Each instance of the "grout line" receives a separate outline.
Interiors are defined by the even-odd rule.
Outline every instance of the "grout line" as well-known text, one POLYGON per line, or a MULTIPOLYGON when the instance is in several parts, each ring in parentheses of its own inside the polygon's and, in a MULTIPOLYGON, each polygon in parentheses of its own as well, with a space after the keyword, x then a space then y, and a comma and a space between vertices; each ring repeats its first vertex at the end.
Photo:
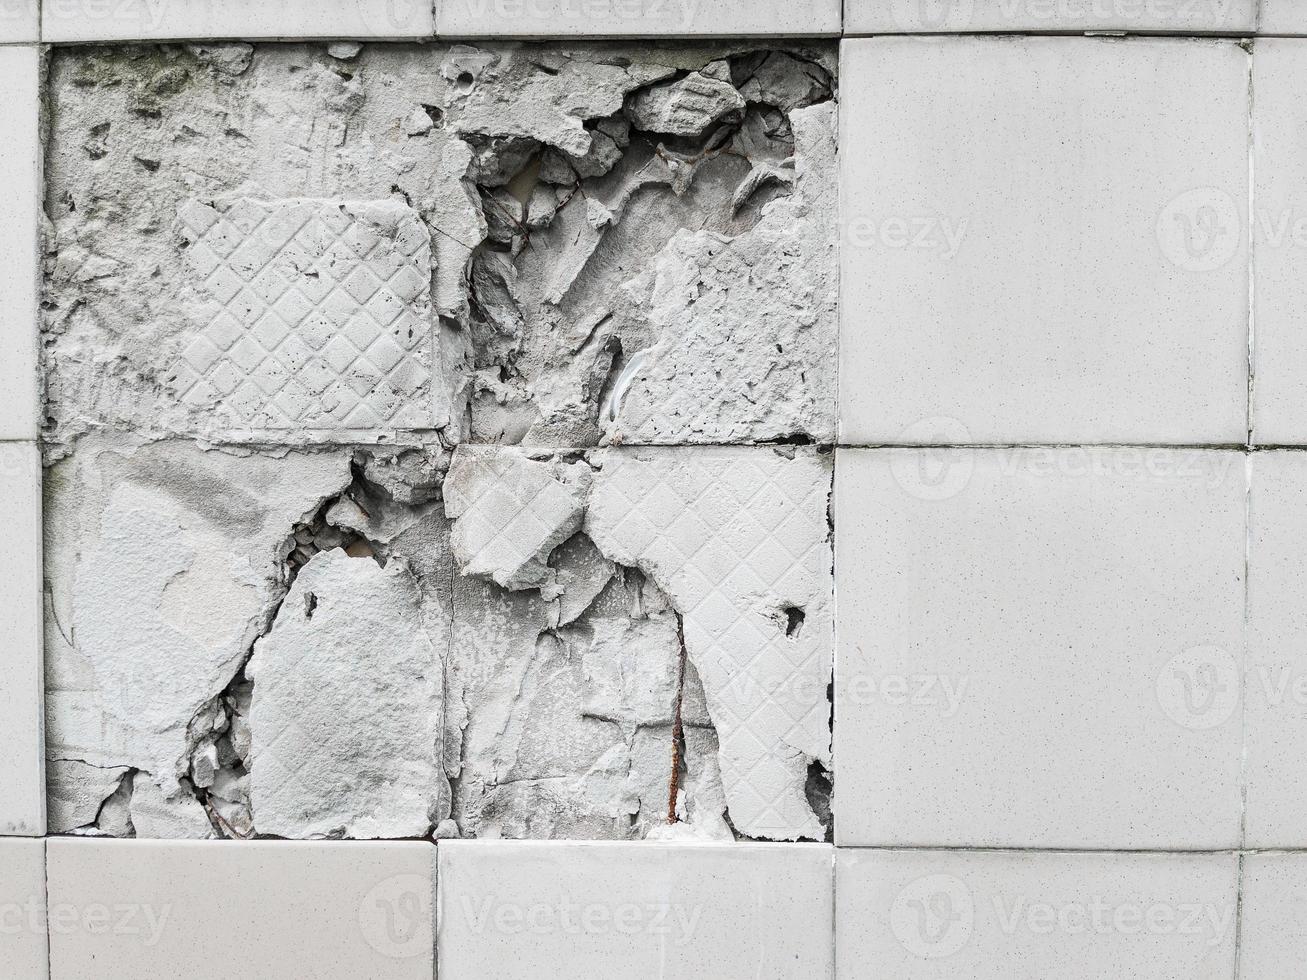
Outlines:
POLYGON ((1244 876, 1245 872, 1245 855, 1240 853, 1237 863, 1236 886, 1234 949, 1234 980, 1240 980, 1242 973, 1243 913, 1244 876))
POLYGON ((919 853, 1020 854, 1108 855, 1166 856, 1184 857, 1197 856, 1276 856, 1307 855, 1307 848, 1192 848, 1104 848, 1053 846, 1041 847, 1009 846, 929 846, 862 844, 836 844, 835 849, 841 851, 871 851, 915 854, 919 853))

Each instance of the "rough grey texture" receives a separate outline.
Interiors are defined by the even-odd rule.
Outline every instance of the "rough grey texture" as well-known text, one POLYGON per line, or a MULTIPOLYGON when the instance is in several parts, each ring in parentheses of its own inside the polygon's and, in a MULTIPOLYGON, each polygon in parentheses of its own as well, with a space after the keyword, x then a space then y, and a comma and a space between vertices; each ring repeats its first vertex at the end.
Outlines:
POLYGON ((601 442, 716 443, 833 438, 834 286, 833 48, 757 51, 749 47, 601 45, 365 46, 347 60, 311 45, 219 45, 59 51, 50 69, 52 143, 47 163, 46 340, 48 439, 57 447, 105 425, 153 437, 174 434, 278 442, 380 440, 397 431, 422 438, 587 447, 601 442), (382 252, 332 253, 354 245, 358 229, 385 228, 389 215, 409 215, 425 234, 382 252), (217 245, 209 241, 216 214, 232 219, 217 245), (354 343, 322 347, 332 323, 354 343), (301 231, 291 219, 312 211, 318 222, 301 231), (428 287, 418 289, 412 270, 424 268, 428 287), (306 286, 321 271, 322 295, 306 286))
POLYGON ((370 558, 352 558, 338 548, 316 554, 298 575, 269 634, 257 642, 245 674, 253 681, 251 780, 251 807, 254 824, 262 833, 298 838, 342 836, 356 838, 417 837, 429 832, 436 810, 443 701, 443 663, 428 629, 443 641, 448 625, 425 620, 419 590, 403 558, 393 558, 384 569, 370 558))
MULTIPOLYGON (((349 458, 338 454, 269 456, 205 451, 183 441, 144 444, 94 436, 83 441, 78 452, 46 473, 47 685, 47 740, 52 760, 76 760, 88 766, 135 769, 149 774, 166 798, 177 798, 189 773, 191 753, 204 735, 191 724, 227 687, 286 589, 284 569, 288 530, 349 483, 349 458)), ((57 831, 86 822, 87 808, 76 805, 67 815, 75 824, 53 821, 57 831)), ((77 794, 58 785, 68 772, 58 765, 52 769, 53 797, 77 794)))
POLYGON ((733 45, 358 45, 213 45, 58 50, 51 56, 44 321, 50 813, 54 832, 151 837, 597 837, 824 837, 829 831, 822 776, 829 763, 825 579, 804 562, 830 552, 824 516, 830 473, 812 452, 753 447, 744 457, 627 456, 621 445, 832 441, 834 430, 834 48, 733 45), (677 507, 703 522, 710 549, 724 528, 753 532, 777 507, 730 481, 795 472, 803 587, 737 591, 730 553, 685 556, 689 578, 633 537, 621 509, 671 522, 677 507), (821 696, 755 731, 740 721, 759 707, 723 676, 723 653, 753 645, 815 684, 821 696), (724 597, 742 634, 709 636, 702 607, 724 597), (694 499, 640 500, 619 471, 647 489, 682 487, 694 499), (801 640, 784 635, 788 603, 807 615, 801 640))

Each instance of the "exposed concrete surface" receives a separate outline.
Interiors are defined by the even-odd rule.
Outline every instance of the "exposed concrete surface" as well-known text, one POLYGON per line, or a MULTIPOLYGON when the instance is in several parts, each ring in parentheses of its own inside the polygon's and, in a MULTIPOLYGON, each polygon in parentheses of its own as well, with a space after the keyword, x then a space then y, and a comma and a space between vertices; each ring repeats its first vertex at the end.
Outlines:
POLYGON ((45 301, 48 748, 53 832, 136 837, 826 838, 829 828, 829 463, 812 448, 706 445, 834 440, 834 48, 733 45, 211 45, 57 50, 51 58, 45 301))

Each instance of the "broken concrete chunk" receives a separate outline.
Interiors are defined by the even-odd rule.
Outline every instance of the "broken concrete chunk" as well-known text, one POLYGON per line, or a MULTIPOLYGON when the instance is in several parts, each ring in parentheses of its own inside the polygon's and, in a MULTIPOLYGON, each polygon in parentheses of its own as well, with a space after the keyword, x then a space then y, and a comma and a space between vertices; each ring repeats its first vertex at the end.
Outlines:
POLYGON ((461 447, 456 451, 445 485, 445 514, 454 519, 452 546, 462 574, 487 578, 508 589, 537 588, 549 582, 552 574, 546 562, 550 553, 580 529, 592 473, 584 462, 567 463, 553 458, 534 459, 526 452, 514 449, 461 447))
POLYGON ((103 768, 75 760, 49 759, 46 764, 48 829, 51 834, 67 833, 95 824, 104 804, 119 788, 124 776, 131 771, 125 766, 103 768))
POLYGON ((330 56, 339 60, 352 60, 358 55, 362 48, 362 44, 358 42, 346 41, 339 41, 328 44, 327 51, 330 56))
POLYGON ((183 791, 166 796, 148 773, 138 772, 133 777, 130 800, 130 818, 136 837, 143 839, 203 839, 215 836, 210 822, 202 806, 194 797, 183 791))
POLYGON ((828 458, 809 450, 794 451, 791 458, 769 449, 676 449, 614 450, 602 455, 585 530, 604 554, 621 563, 639 566, 670 596, 683 617, 687 651, 702 680, 709 712, 720 739, 721 774, 733 826, 747 835, 772 839, 823 838, 826 832, 804 796, 810 764, 830 765, 830 704, 826 695, 833 663, 832 555, 826 514, 832 474, 828 458))
MULTIPOLYGON (((795 184, 795 194, 768 202, 757 226, 733 238, 704 231, 681 231, 624 290, 630 301, 622 316, 658 341, 639 353, 639 370, 622 377, 623 396, 615 406, 615 421, 602 420, 609 440, 642 443, 737 442, 786 439, 802 433, 824 443, 834 438, 837 271, 835 203, 831 192, 835 158, 835 118, 832 104, 824 103, 791 115, 797 143, 794 178, 774 173, 775 178, 795 184)), ((740 207, 773 172, 754 169, 736 194, 740 207)))
POLYGON ((616 566, 601 554, 590 539, 583 534, 577 534, 554 550, 548 564, 555 570, 554 583, 559 608, 557 625, 564 626, 574 621, 592 605, 612 579, 616 571, 616 566))
POLYGON ((234 676, 284 593, 283 549, 291 529, 350 483, 349 456, 340 454, 233 455, 172 441, 139 446, 107 436, 84 439, 74 454, 50 468, 47 475, 46 568, 51 614, 47 619, 47 747, 51 759, 79 759, 94 766, 131 768, 151 773, 167 798, 175 798, 181 777, 188 774, 195 745, 216 723, 215 701, 234 676))
POLYGON ((395 558, 383 569, 372 560, 350 558, 338 550, 316 555, 297 577, 269 634, 257 643, 248 670, 253 682, 251 796, 254 824, 260 833, 295 838, 392 838, 426 836, 432 826, 437 789, 442 708, 442 658, 427 634, 420 593, 404 560, 395 558))
POLYGON ((800 60, 784 52, 774 51, 765 53, 751 70, 739 89, 743 97, 750 103, 765 103, 787 113, 828 99, 831 94, 831 78, 824 68, 814 63, 800 60))
POLYGON ((712 124, 738 122, 743 116, 746 106, 745 99, 730 82, 730 72, 728 62, 718 61, 673 82, 658 84, 642 90, 628 100, 626 111, 636 128, 653 133, 689 137, 700 137, 712 124))

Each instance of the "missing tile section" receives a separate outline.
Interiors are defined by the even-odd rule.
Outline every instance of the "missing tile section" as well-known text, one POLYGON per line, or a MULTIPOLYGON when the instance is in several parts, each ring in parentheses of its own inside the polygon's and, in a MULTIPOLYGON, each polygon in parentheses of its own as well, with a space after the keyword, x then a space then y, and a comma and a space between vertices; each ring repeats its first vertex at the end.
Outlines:
POLYGON ((239 671, 255 639, 267 630, 287 588, 286 532, 350 483, 350 458, 344 454, 288 454, 282 458, 204 451, 181 441, 138 445, 133 441, 105 435, 84 441, 76 454, 53 465, 47 473, 46 714, 53 833, 95 823, 104 781, 129 769, 148 776, 152 789, 136 778, 130 796, 140 808, 155 794, 172 808, 152 807, 159 836, 192 836, 196 830, 191 757, 210 731, 225 723, 219 698, 239 671))
POLYGON ((270 430, 337 441, 395 429, 432 429, 432 346, 430 335, 431 238, 416 211, 394 202, 353 203, 307 200, 263 201, 239 198, 215 204, 192 200, 182 206, 173 230, 193 278, 192 291, 181 298, 191 313, 192 335, 165 381, 182 403, 205 415, 216 414, 227 435, 243 441, 270 430))
POLYGON ((748 837, 825 839, 826 831, 804 795, 811 763, 831 767, 828 686, 833 656, 831 557, 826 511, 833 476, 829 458, 811 450, 780 453, 767 449, 702 449, 613 450, 601 454, 585 530, 602 550, 616 561, 641 568, 663 588, 684 617, 687 651, 704 685, 709 713, 719 737, 721 772, 732 824, 748 837), (805 610, 805 630, 792 637, 773 612, 780 603, 805 610))
POLYGON ((435 822, 440 763, 439 748, 442 717, 443 659, 427 629, 443 637, 446 624, 424 622, 420 591, 404 559, 395 557, 383 568, 369 558, 352 558, 339 548, 316 554, 300 572, 269 634, 257 642, 247 672, 252 681, 251 810, 260 833, 301 839, 318 837, 395 838, 426 836, 435 822), (346 656, 323 656, 324 651, 348 652, 346 656))

